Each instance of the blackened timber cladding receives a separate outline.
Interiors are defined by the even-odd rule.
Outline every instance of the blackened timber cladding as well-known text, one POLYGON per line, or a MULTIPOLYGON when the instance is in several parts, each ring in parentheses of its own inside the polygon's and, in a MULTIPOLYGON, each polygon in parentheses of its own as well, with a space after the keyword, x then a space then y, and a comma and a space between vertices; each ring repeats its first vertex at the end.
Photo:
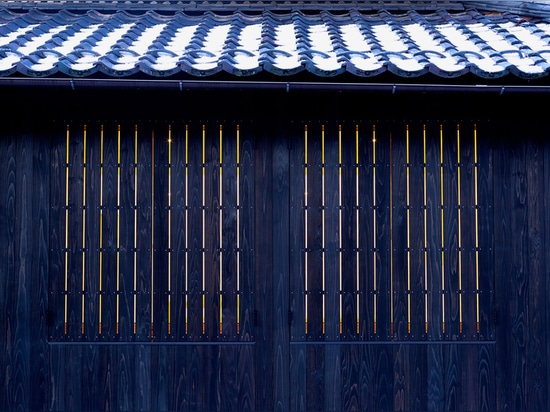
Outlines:
MULTIPOLYGON (((529 98, 483 97, 464 105, 449 99, 447 105, 439 105, 441 95, 371 95, 358 103, 353 94, 268 94, 242 93, 238 105, 226 106, 235 95, 211 92, 185 95, 132 92, 123 97, 112 91, 61 92, 41 111, 25 105, 32 96, 5 90, 13 103, 1 124, 0 155, 2 160, 0 216, 2 252, 0 343, 2 351, 0 409, 33 409, 307 410, 394 409, 532 410, 548 408, 547 344, 548 304, 544 297, 549 287, 546 267, 548 166, 550 147, 545 136, 548 124, 527 111, 529 98), (186 124, 190 134, 189 153, 202 153, 202 125, 206 130, 205 197, 207 269, 206 274, 206 331, 202 334, 202 156, 185 156, 186 124), (236 127, 240 130, 241 329, 236 329, 236 127), (304 330, 304 127, 308 125, 308 176, 309 332, 304 330), (103 166, 104 331, 98 333, 100 171, 103 166), (138 133, 138 255, 137 280, 134 286, 135 125, 138 133), (172 257, 172 333, 167 330, 167 256, 172 257), (84 286, 86 334, 81 334, 81 264, 84 251, 88 267, 84 286), (223 252, 223 333, 219 332, 219 251, 223 252), (222 208, 219 204, 219 125, 223 126, 222 208), (119 330, 116 334, 116 257, 120 254, 119 330), (171 131, 172 199, 168 204, 168 126, 171 131), (117 191, 117 125, 121 125, 121 186, 117 191), (462 231, 462 291, 458 285, 458 231, 462 231), (188 294, 183 293, 185 252, 190 253, 188 294), (83 179, 83 125, 87 133, 87 176, 83 179), (68 293, 64 294, 64 253, 69 253, 68 293), (169 254, 166 237, 169 205, 173 237, 169 254), (69 170, 69 205, 65 208, 65 168, 69 170), (338 255, 343 254, 342 294, 338 280, 338 255), (338 168, 342 171, 342 207, 338 206, 338 168), (339 295, 343 298, 343 334, 339 333, 339 295), (373 331, 374 295, 378 303, 378 329, 373 331), (68 334, 63 329, 65 295, 68 301, 68 334), (100 162, 100 129, 104 125, 104 161, 100 162), (189 331, 185 331, 185 296, 189 297, 189 331), (69 217, 69 248, 65 248, 65 211, 69 217), (492 104, 501 113, 488 119, 484 109, 492 104), (137 300, 137 330, 133 334, 133 298, 137 300), (441 245, 444 244, 446 276, 441 278, 441 245), (378 284, 375 295, 372 270, 377 256, 378 284), (326 300, 326 325, 323 333, 320 304, 326 300), (360 330, 356 333, 356 301, 360 301, 360 330), (358 210, 356 206, 356 167, 360 173, 358 210), (69 163, 65 149, 67 124, 70 131, 69 163), (325 253, 326 280, 323 286, 320 267, 325 253), (324 163, 320 149, 322 126, 325 130, 324 163), (339 157, 338 128, 342 127, 342 161, 339 157), (151 301, 154 308, 154 335, 150 335, 151 301), (324 168, 326 189, 324 203, 320 188, 324 168), (219 213, 223 213, 222 241, 219 245, 219 213), (321 251, 321 227, 326 229, 325 250, 321 251), (360 257, 359 283, 355 281, 357 252, 360 257), (150 293, 152 264, 155 272, 153 300, 150 293), (183 207, 185 189, 189 189, 189 209, 183 207), (424 126, 428 137, 425 156, 422 146, 424 126), (355 126, 359 131, 357 163, 355 149, 355 126), (189 250, 183 246, 186 229, 190 234, 189 250), (355 230, 358 215, 360 227, 358 251, 355 230), (424 279, 425 255, 428 259, 428 283, 424 279), (90 104, 98 99, 106 102, 106 108, 90 104), (426 169, 426 209, 422 196, 426 169), (458 159, 457 124, 460 132, 460 163, 458 159), (444 188, 444 209, 440 208, 440 190, 444 188), (190 187, 183 186, 188 165, 190 187), (460 170, 460 210, 458 202, 458 166, 460 170), (478 294, 480 333, 476 331, 478 294), (428 235, 427 253, 423 250, 425 229, 428 235), (443 132, 443 162, 441 156, 440 127, 443 132), (478 280, 475 272, 476 252, 479 258, 478 280), (463 332, 459 327, 461 295, 463 332), (82 223, 84 206, 87 219, 84 233, 82 223), (88 185, 83 205, 83 184, 88 185), (446 309, 441 307, 444 288, 446 309), (251 107, 249 101, 266 103, 251 107)), ((51 94, 40 91, 32 98, 52 99, 51 94)))

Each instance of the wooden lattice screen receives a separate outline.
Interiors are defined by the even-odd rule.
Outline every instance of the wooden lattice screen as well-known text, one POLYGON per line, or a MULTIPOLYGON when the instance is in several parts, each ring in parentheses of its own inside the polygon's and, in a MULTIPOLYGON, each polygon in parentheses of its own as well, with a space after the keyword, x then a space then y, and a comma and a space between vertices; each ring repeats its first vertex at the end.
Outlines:
MULTIPOLYGON (((130 341, 254 341, 254 313, 263 302, 254 302, 254 267, 254 235, 254 185, 263 184, 254 177, 254 132, 236 124, 192 123, 138 126, 131 124, 71 124, 52 142, 50 304, 53 319, 50 329, 51 340, 130 341)), ((315 124, 302 124, 289 139, 290 167, 290 299, 289 318, 292 340, 331 341, 493 339, 492 194, 490 147, 475 124, 315 124)))
POLYGON ((208 340, 245 341, 253 339, 252 308, 253 268, 253 204, 252 146, 250 139, 242 138, 238 125, 191 125, 152 127, 98 124, 67 126, 65 136, 54 142, 52 149, 52 250, 50 286, 55 318, 51 332, 52 339, 193 341, 208 340))
POLYGON ((301 135, 291 144, 291 228, 291 286, 293 314, 292 340, 442 340, 451 339, 474 340, 493 338, 492 304, 493 300, 492 239, 492 181, 488 139, 479 138, 476 124, 403 124, 398 125, 314 124, 304 125, 301 135))

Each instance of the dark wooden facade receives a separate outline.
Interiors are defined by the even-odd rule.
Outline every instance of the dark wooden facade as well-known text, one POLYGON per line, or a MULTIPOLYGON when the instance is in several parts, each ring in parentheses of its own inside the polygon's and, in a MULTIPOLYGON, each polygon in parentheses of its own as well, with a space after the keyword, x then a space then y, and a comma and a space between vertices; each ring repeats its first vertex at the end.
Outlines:
POLYGON ((2 93, 11 106, 1 114, 0 235, 1 252, 0 317, 0 409, 55 410, 542 410, 550 408, 547 329, 550 324, 548 260, 550 157, 547 119, 536 114, 537 96, 525 95, 382 93, 186 91, 77 90, 5 88, 2 93), (138 126, 138 248, 137 287, 133 288, 134 138, 138 126), (236 291, 236 210, 240 211, 241 288, 236 291), (219 241, 220 124, 223 130, 222 245, 219 241), (86 261, 84 334, 81 328, 81 271, 83 255, 86 261), (66 172, 69 164, 69 248, 65 248, 66 172), (479 212, 478 230, 479 285, 475 277, 475 209, 479 212), (223 258, 223 320, 220 334, 219 267, 223 258), (189 208, 182 207, 186 164, 189 168, 189 208), (445 243, 447 280, 440 278, 442 230, 445 243), (444 226, 441 230, 440 179, 442 168, 444 179, 444 226), (185 291, 182 269, 186 251, 189 255, 189 285, 185 291), (190 246, 184 247, 185 211, 189 210, 190 246), (167 295, 172 296, 171 331, 167 333, 167 295), (172 260, 173 280, 168 293, 166 256, 172 260), (462 292, 458 285, 458 249, 462 249, 462 292), (169 209, 174 233, 169 248, 166 225, 169 209), (168 167, 172 176, 172 205, 167 204, 168 167), (235 200, 237 165, 241 177, 239 206, 235 200), (168 166, 167 139, 171 130, 173 164, 168 166), (100 293, 98 271, 102 251, 104 284, 100 293), (185 331, 185 296, 189 297, 189 329, 185 331), (121 161, 117 161, 117 127, 121 130, 121 161), (98 334, 99 296, 105 325, 98 334), (87 162, 82 161, 84 125, 87 138, 87 162), (100 134, 103 126, 105 160, 100 161, 100 134), (204 165, 200 157, 203 125, 206 145, 204 165), (319 190, 325 166, 326 204, 319 190), (120 287, 116 287, 116 254, 120 257, 120 287), (189 134, 189 160, 184 162, 186 127, 189 134), (360 253, 359 289, 356 280, 355 254, 360 253), (424 247, 424 216, 428 216, 428 246, 424 247), (204 171, 207 206, 203 206, 201 176, 204 171), (476 330, 476 298, 479 294, 480 330, 476 330), (120 201, 117 197, 117 166, 121 165, 120 201), (356 167, 360 167, 359 195, 356 207, 356 167), (239 331, 235 309, 238 294, 241 302, 239 331), (428 256, 428 284, 424 284, 424 256, 428 256), (443 167, 440 161, 440 130, 444 136, 443 167), (239 164, 235 142, 237 124, 240 132, 239 164), (378 263, 378 285, 373 284, 374 258, 378 263), (377 160, 373 164, 373 130, 376 134, 377 160), (422 200, 424 169, 429 196, 422 200), (447 309, 441 311, 441 289, 445 290, 447 309), (378 299, 376 332, 374 328, 374 295, 378 299), (64 296, 68 302, 66 334, 64 328, 64 296), (70 143, 69 162, 65 162, 67 129, 70 143), (305 167, 309 184, 307 203, 304 194, 305 167), (474 187, 474 168, 478 169, 477 203, 474 187), (207 301, 204 333, 201 301, 207 301), (206 248, 201 244, 204 209, 206 248), (426 163, 423 158, 422 139, 426 130, 426 163), (359 212, 361 227, 357 238, 355 213, 359 212), (337 141, 342 126, 342 161, 337 141), (460 133, 460 163, 457 157, 457 129, 460 133), (341 170, 343 199, 337 197, 341 170), (326 300, 325 323, 321 314, 323 295, 326 300), (343 301, 342 328, 340 333, 340 295, 343 301), (204 252, 206 284, 201 285, 204 252), (340 253, 344 276, 339 286, 340 253), (132 308, 134 295, 138 303, 135 319, 132 308), (306 294, 309 322, 305 331, 306 294), (478 135, 474 162, 474 129, 478 135), (82 225, 83 209, 87 213, 85 230, 82 225), (326 238, 322 241, 323 210, 326 238), (83 204, 83 181, 88 192, 83 204), (321 277, 324 257, 326 282, 321 277), (66 255, 68 280, 64 286, 66 255), (462 331, 458 315, 464 314, 462 331))

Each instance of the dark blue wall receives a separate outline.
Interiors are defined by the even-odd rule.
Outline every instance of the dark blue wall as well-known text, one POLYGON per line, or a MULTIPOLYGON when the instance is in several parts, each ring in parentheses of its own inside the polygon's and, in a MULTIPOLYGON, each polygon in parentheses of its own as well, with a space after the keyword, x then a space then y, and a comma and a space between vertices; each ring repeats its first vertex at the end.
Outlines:
MULTIPOLYGON (((1 91, 12 104, 3 114, 0 131, 0 258, 0 410, 23 410, 355 410, 545 410, 550 408, 547 329, 550 324, 548 259, 550 163, 549 121, 531 114, 532 96, 440 95, 322 94, 234 93, 163 93, 111 90, 77 92, 48 89, 7 89, 1 91), (233 338, 220 342, 190 342, 181 334, 170 343, 160 328, 154 342, 143 334, 140 339, 89 336, 85 339, 72 332, 66 340, 59 334, 60 304, 58 228, 64 201, 62 147, 67 123, 77 132, 84 124, 91 125, 90 145, 97 145, 97 125, 139 125, 140 130, 165 130, 168 124, 197 128, 204 123, 214 132, 221 122, 230 130, 240 123, 250 156, 248 202, 253 212, 248 215, 253 254, 247 320, 254 337, 249 341, 233 338), (415 126, 416 137, 422 125, 444 125, 448 131, 460 123, 469 137, 474 123, 479 125, 479 141, 484 153, 481 191, 486 200, 485 239, 492 244, 482 289, 494 297, 484 298, 483 317, 487 326, 485 335, 409 336, 400 329, 395 340, 385 331, 379 342, 367 325, 358 339, 325 339, 303 335, 300 289, 300 217, 298 196, 303 177, 301 163, 303 127, 307 123, 317 135, 319 124, 332 126, 358 124, 367 137, 373 124, 402 144, 404 125, 415 126)), ((396 284, 398 296, 406 296, 404 284, 396 284)), ((396 149, 394 156, 402 162, 403 152, 396 149)), ((403 310, 397 306, 397 316, 403 318, 403 310)), ((69 297, 79 303, 80 296, 69 297)))

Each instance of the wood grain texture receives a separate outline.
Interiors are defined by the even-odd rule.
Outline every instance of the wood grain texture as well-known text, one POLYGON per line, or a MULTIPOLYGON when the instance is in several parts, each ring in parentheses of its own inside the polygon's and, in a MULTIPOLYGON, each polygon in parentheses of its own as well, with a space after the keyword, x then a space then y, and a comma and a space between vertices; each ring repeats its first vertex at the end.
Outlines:
POLYGON ((296 125, 290 130, 289 141, 289 180, 290 184, 289 203, 290 207, 289 218, 290 227, 295 228, 289 234, 289 271, 290 293, 289 308, 291 312, 290 341, 305 341, 305 311, 304 294, 305 290, 304 253, 305 249, 304 224, 304 158, 304 124, 296 125))
POLYGON ((3 263, 3 272, 2 281, 5 294, 3 302, 4 318, 3 332, 4 344, 4 367, 5 373, 4 382, 4 396, 3 403, 8 410, 16 408, 17 377, 16 353, 14 351, 14 335, 18 326, 17 321, 18 317, 17 308, 17 295, 18 287, 16 267, 16 255, 17 251, 16 236, 16 164, 17 148, 16 140, 13 135, 7 138, 4 168, 5 178, 3 188, 3 196, 2 200, 5 216, 3 239, 5 252, 3 263))
POLYGON ((50 371, 48 358, 49 354, 48 337, 48 283, 49 253, 48 249, 49 227, 50 222, 48 217, 50 209, 49 194, 50 170, 50 140, 47 134, 41 140, 33 140, 32 163, 32 188, 31 215, 33 219, 33 224, 30 228, 32 235, 30 248, 34 255, 31 261, 30 280, 30 295, 36 297, 30 300, 30 318, 39 324, 30 328, 30 386, 32 394, 29 398, 29 410, 36 410, 41 409, 48 404, 50 371))
POLYGON ((528 409, 545 409, 548 403, 548 394, 546 390, 548 378, 545 364, 547 364, 547 329, 545 323, 547 269, 546 268, 545 251, 547 247, 544 230, 545 220, 549 217, 544 212, 544 198, 548 188, 544 186, 545 165, 544 160, 544 150, 541 144, 535 128, 528 128, 529 138, 526 149, 527 188, 528 206, 527 230, 528 250, 528 281, 526 311, 526 345, 527 368, 530 374, 527 388, 526 397, 528 409))
MULTIPOLYGON (((300 270, 301 244, 293 230, 301 224, 300 192, 303 173, 300 148, 304 124, 283 124, 270 131, 259 121, 243 131, 243 237, 249 254, 245 278, 249 293, 243 303, 242 341, 257 341, 250 345, 149 345, 151 216, 162 225, 165 218, 166 167, 158 163, 156 212, 151 207, 150 123, 140 124, 140 137, 139 257, 139 331, 135 343, 130 329, 132 277, 127 277, 131 261, 124 262, 120 342, 97 344, 98 234, 90 229, 98 226, 99 186, 98 123, 89 123, 88 215, 89 245, 86 322, 92 331, 79 337, 82 215, 81 202, 82 188, 81 140, 82 122, 71 123, 70 228, 70 337, 63 336, 64 160, 64 123, 52 125, 52 139, 39 137, 43 131, 3 130, 0 142, 0 244, 0 308, 5 315, 0 317, 0 409, 103 410, 290 410, 527 410, 548 408, 548 337, 545 329, 549 321, 547 250, 550 144, 537 137, 546 126, 543 120, 527 128, 519 118, 494 126, 478 125, 480 143, 481 335, 474 334, 471 325, 472 301, 468 299, 464 337, 457 333, 456 300, 449 301, 452 332, 444 343, 385 342, 389 337, 389 130, 402 130, 402 122, 379 124, 378 217, 380 304, 378 334, 372 334, 372 294, 364 298, 360 339, 368 342, 338 344, 335 251, 337 211, 334 198, 336 168, 334 138, 337 122, 327 122, 327 174, 330 194, 328 228, 331 252, 327 287, 334 290, 328 301, 326 342, 304 342, 303 317, 300 270), (293 327, 289 327, 288 308, 294 309, 293 327), (455 343, 449 339, 480 340, 455 343)), ((430 330, 425 339, 441 340, 439 233, 438 123, 429 123, 428 145, 430 330)), ((190 278, 190 334, 184 334, 183 324, 173 325, 177 340, 200 341, 200 258, 200 177, 201 123, 192 123, 193 133, 190 182, 192 232, 190 278)), ((472 171, 471 123, 461 121, 462 135, 465 269, 467 297, 472 292, 472 231, 472 171)), ((123 136, 123 248, 133 240, 132 217, 125 214, 133 201, 131 160, 133 155, 133 122, 123 136)), ((112 272, 115 171, 113 138, 116 122, 108 125, 109 138, 105 180, 110 211, 106 213, 106 272, 112 272)), ((370 249, 372 223, 371 170, 361 168, 361 218, 365 223, 360 243, 370 249)), ((353 185, 352 158, 346 159, 346 250, 354 247, 353 185)), ((445 122, 447 190, 456 190, 456 152, 452 145, 456 124, 455 120, 445 122)), ((163 305, 166 281, 158 280, 155 298, 155 339, 166 340, 163 305)), ((226 247, 231 249, 233 175, 227 172, 226 247)), ((448 194, 448 248, 456 246, 455 199, 448 194)), ((165 231, 157 235, 156 272, 165 277, 165 231)), ((109 320, 104 339, 113 339, 113 277, 105 287, 111 298, 104 311, 109 320)), ((361 281, 372 282, 372 251, 363 248, 361 281)), ((449 290, 456 295, 456 261, 448 251, 449 290)), ((368 132, 362 138, 362 164, 372 157, 368 132)), ((413 152, 413 190, 419 184, 419 152, 413 152)), ((224 312, 228 340, 234 338, 232 312, 224 312)), ((215 161, 211 164, 211 204, 215 204, 215 161)), ((344 122, 346 147, 352 145, 353 127, 344 122)), ((217 140, 218 122, 209 122, 209 140, 217 140)), ((354 294, 347 304, 352 327, 355 313, 354 294)), ((181 270, 181 237, 173 266, 181 270)), ((155 153, 162 158, 163 133, 159 133, 155 153)), ((209 321, 215 327, 216 298, 212 300, 209 321)), ((422 303, 415 303, 413 315, 420 324, 422 303)), ((234 286, 232 273, 223 287, 229 292, 234 286)), ((182 209, 174 219, 174 227, 181 226, 182 209)), ((177 296, 178 319, 184 311, 177 296)), ((318 276, 318 256, 311 269, 318 276)), ((318 229, 311 227, 311 236, 318 239, 318 229)), ((153 128, 165 131, 165 123, 158 123, 153 128)), ((173 285, 181 293, 181 277, 173 285)), ((227 145, 227 156, 234 156, 233 148, 227 145)), ((173 146, 178 159, 185 153, 173 146)), ((228 274, 233 265, 228 250, 228 274)), ((413 210, 418 209, 418 198, 413 198, 413 210)), ((214 263, 208 277, 217 275, 214 263)), ((353 293, 353 281, 345 289, 353 293)), ((392 143, 401 139, 392 133, 392 143)), ((416 146, 418 129, 413 128, 416 146)), ((345 270, 354 274, 353 264, 345 270)), ((401 190, 393 194, 402 200, 401 190)), ((394 211, 395 221, 403 217, 394 211)))
POLYGON ((477 125, 478 129, 478 158, 479 168, 478 179, 479 223, 480 249, 479 253, 480 265, 480 327, 481 339, 495 340, 495 287, 496 267, 494 263, 496 236, 495 221, 498 207, 502 206, 496 203, 495 193, 497 189, 494 170, 494 155, 491 147, 494 131, 490 125, 486 124, 477 125))
POLYGON ((340 348, 341 354, 340 358, 341 362, 339 368, 341 371, 341 388, 340 386, 342 407, 343 410, 357 410, 361 408, 361 400, 360 375, 360 371, 365 372, 361 367, 361 358, 362 352, 360 347, 353 345, 348 345, 340 348))
MULTIPOLYGON (((257 284, 260 280, 256 276, 264 272, 255 270, 257 261, 263 264, 263 259, 257 259, 256 256, 263 256, 256 251, 256 240, 262 237, 265 223, 257 217, 261 215, 255 210, 258 204, 256 200, 260 198, 255 192, 267 181, 256 177, 256 158, 262 154, 255 148, 256 140, 256 129, 252 123, 240 125, 240 205, 241 209, 240 220, 241 251, 240 274, 240 285, 242 293, 240 313, 241 321, 240 337, 234 338, 238 341, 255 341, 257 321, 255 314, 260 305, 256 304, 254 293, 257 284)), ((261 166, 265 168, 270 168, 270 163, 261 166)), ((270 270, 268 265, 265 272, 270 270)), ((268 183, 268 188, 273 187, 268 183)), ((231 310, 236 311, 235 306, 231 310)), ((264 200, 268 201, 269 197, 264 200)))
MULTIPOLYGON (((290 177, 291 161, 289 154, 289 138, 287 133, 281 133, 272 141, 273 159, 272 167, 273 179, 272 197, 273 201, 273 232, 272 236, 273 270, 272 286, 273 290, 273 384, 273 410, 284 411, 291 408, 290 397, 290 351, 289 344, 291 337, 291 328, 289 316, 291 295, 288 289, 295 283, 291 283, 290 276, 291 270, 289 265, 291 253, 290 233, 286 229, 290 225, 292 212, 288 207, 291 195, 290 177)), ((257 230, 260 230, 260 226, 256 225, 257 230)), ((258 186, 262 180, 257 180, 258 186)), ((256 282, 261 278, 257 277, 256 282)))
POLYGON ((307 387, 307 345, 298 343, 290 346, 290 366, 289 370, 290 398, 290 409, 294 411, 304 411, 308 410, 307 398, 308 400, 307 387))
MULTIPOLYGON (((49 275, 48 284, 49 290, 48 309, 50 318, 48 328, 49 338, 57 340, 61 339, 63 335, 63 300, 64 264, 64 251, 63 253, 65 234, 64 214, 65 212, 65 185, 64 176, 65 168, 64 145, 64 137, 62 132, 58 130, 51 138, 50 159, 50 194, 49 196, 51 208, 49 212, 50 227, 49 234, 49 275)), ((5 213, 1 213, 0 216, 5 216, 5 213)), ((3 149, 1 153, 7 153, 3 149)))
MULTIPOLYGON (((254 283, 256 296, 264 303, 257 313, 258 330, 256 334, 256 350, 254 356, 255 375, 267 378, 256 384, 256 402, 254 406, 257 410, 268 409, 274 406, 274 388, 273 375, 280 363, 275 361, 277 353, 271 343, 274 338, 275 329, 275 323, 281 315, 274 303, 275 299, 274 292, 278 288, 274 282, 281 280, 282 276, 274 276, 275 263, 273 259, 274 252, 273 248, 274 224, 273 192, 274 188, 273 143, 269 137, 260 135, 261 130, 255 130, 256 137, 254 151, 255 196, 254 201, 256 210, 254 224, 255 231, 254 242, 254 251, 264 258, 254 260, 254 271, 260 275, 254 283)), ((284 293, 287 298, 288 293, 284 293)))
MULTIPOLYGON (((527 230, 528 218, 527 209, 528 205, 525 163, 526 148, 522 141, 509 145, 508 150, 495 150, 499 157, 495 162, 505 162, 504 177, 509 188, 504 205, 504 212, 508 213, 503 216, 499 213, 498 225, 502 225, 502 221, 506 219, 509 223, 509 232, 503 233, 504 237, 495 236, 496 242, 496 256, 502 256, 505 252, 508 257, 505 267, 501 267, 499 263, 495 270, 502 278, 497 280, 504 288, 497 292, 497 296, 500 302, 497 307, 501 318, 498 323, 507 326, 500 329, 496 339, 499 344, 509 345, 509 348, 497 356, 505 356, 509 361, 502 372, 507 377, 505 387, 506 404, 511 408, 518 410, 528 410, 526 395, 526 378, 525 374, 527 361, 526 344, 526 321, 528 314, 526 313, 528 280, 528 255, 527 230), (505 329, 511 332, 512 338, 506 338, 505 329), (508 239, 504 244, 500 243, 503 239, 508 239)), ((500 165, 495 165, 495 170, 501 172, 500 165)))

